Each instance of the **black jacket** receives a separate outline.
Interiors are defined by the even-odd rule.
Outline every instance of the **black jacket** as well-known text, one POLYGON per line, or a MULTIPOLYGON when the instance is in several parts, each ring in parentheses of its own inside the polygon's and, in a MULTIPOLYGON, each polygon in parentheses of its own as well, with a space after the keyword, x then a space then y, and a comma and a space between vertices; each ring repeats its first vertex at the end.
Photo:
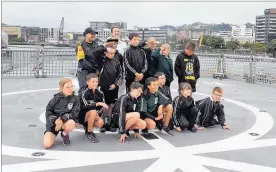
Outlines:
POLYGON ((77 122, 78 117, 80 109, 80 101, 78 97, 79 96, 74 95, 68 96, 66 96, 62 93, 60 92, 54 95, 54 96, 49 102, 46 108, 46 114, 45 112, 46 120, 46 125, 47 127, 51 127, 55 126, 55 122, 57 118, 61 117, 64 115, 68 115, 70 120, 71 119, 72 119, 77 122))
POLYGON ((214 119, 215 116, 217 116, 219 124, 220 122, 221 126, 223 126, 225 125, 225 121, 224 106, 219 102, 215 102, 209 97, 195 102, 196 105, 200 111, 201 114, 200 115, 197 122, 202 126, 204 127, 208 127, 209 125, 209 121, 210 119, 214 119))
POLYGON ((148 69, 146 73, 145 72, 145 77, 147 77, 154 76, 155 72, 155 69, 153 65, 152 55, 153 51, 151 48, 146 48, 145 45, 146 47, 146 42, 145 41, 141 42, 138 46, 140 48, 144 50, 146 54, 148 66, 148 69))
POLYGON ((183 82, 187 82, 191 84, 191 85, 195 84, 197 79, 200 78, 200 64, 197 56, 196 55, 188 56, 184 53, 186 52, 184 51, 177 55, 175 62, 174 68, 175 72, 178 77, 178 81, 179 83, 183 82))
POLYGON ((172 101, 172 98, 170 88, 166 86, 162 86, 164 87, 159 87, 159 91, 172 101))
POLYGON ((106 57, 104 57, 103 62, 103 66, 100 72, 99 81, 99 85, 102 87, 108 87, 113 84, 115 84, 117 87, 121 86, 122 82, 122 71, 120 63, 117 59, 113 58, 114 59, 110 59, 106 57))
MULTIPOLYGON (((85 70, 89 72, 87 73, 98 73, 101 68, 101 66, 99 66, 99 63, 101 59, 103 52, 106 50, 104 46, 97 46, 96 48, 96 45, 87 43, 85 40, 81 43, 81 45, 83 50, 85 54, 85 58, 81 60, 78 61, 78 69, 85 70)), ((76 48, 76 54, 77 52, 77 46, 76 48)))
POLYGON ((129 80, 135 79, 135 73, 142 73, 144 74, 144 76, 148 69, 148 66, 147 59, 145 51, 138 47, 135 47, 131 45, 130 46, 126 51, 124 55, 124 59, 126 71, 126 79, 129 80))
POLYGON ((96 89, 94 93, 93 94, 93 90, 87 88, 83 90, 79 96, 80 96, 81 111, 97 110, 98 114, 99 113, 103 111, 103 107, 99 106, 97 108, 96 104, 99 102, 105 102, 104 95, 99 89, 96 89))
POLYGON ((171 103, 170 99, 168 98, 163 94, 159 91, 153 94, 147 89, 146 89, 143 94, 143 98, 142 100, 143 104, 141 106, 143 110, 141 111, 150 113, 156 111, 157 108, 161 105, 163 105, 165 107, 171 103))
POLYGON ((120 134, 124 134, 126 132, 125 128, 125 124, 126 114, 131 112, 135 112, 136 110, 137 105, 137 101, 136 99, 131 97, 129 93, 128 94, 122 95, 117 101, 114 106, 112 110, 112 114, 118 114, 119 118, 119 130, 120 134))
POLYGON ((124 72, 124 66, 123 68, 124 62, 122 54, 121 55, 117 49, 114 57, 114 58, 118 60, 120 63, 122 71, 123 74, 124 72))

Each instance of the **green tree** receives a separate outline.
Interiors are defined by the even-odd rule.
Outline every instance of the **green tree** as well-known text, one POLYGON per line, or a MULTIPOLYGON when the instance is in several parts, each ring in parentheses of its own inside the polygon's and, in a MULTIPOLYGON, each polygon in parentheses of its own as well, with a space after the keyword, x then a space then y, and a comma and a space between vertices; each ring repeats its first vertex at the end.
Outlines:
POLYGON ((9 42, 24 42, 24 40, 20 37, 18 38, 14 38, 9 40, 9 42))
POLYGON ((274 58, 276 57, 276 39, 275 39, 273 40, 272 40, 267 44, 266 49, 266 53, 270 56, 274 58))
POLYGON ((238 40, 233 40, 235 41, 231 40, 233 41, 228 41, 226 44, 226 48, 229 49, 234 50, 238 48, 240 44, 238 40))
POLYGON ((252 44, 248 42, 246 42, 242 45, 243 47, 243 48, 247 49, 252 47, 252 44))
POLYGON ((186 39, 179 42, 178 50, 179 49, 180 50, 184 50, 188 42, 192 42, 192 40, 188 39, 186 39))
POLYGON ((213 49, 219 49, 224 47, 225 43, 224 44, 224 39, 221 37, 215 36, 211 36, 205 35, 207 36, 204 36, 202 41, 202 45, 204 45, 213 49))
POLYGON ((253 43, 252 50, 255 51, 257 53, 264 53, 266 49, 265 45, 260 43, 255 43, 254 45, 253 43))

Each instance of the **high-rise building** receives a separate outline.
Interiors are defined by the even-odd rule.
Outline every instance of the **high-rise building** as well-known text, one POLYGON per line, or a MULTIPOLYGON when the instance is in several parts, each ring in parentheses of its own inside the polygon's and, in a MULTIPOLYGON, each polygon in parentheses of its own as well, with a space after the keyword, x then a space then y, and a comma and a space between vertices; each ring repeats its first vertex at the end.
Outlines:
POLYGON ((21 34, 22 38, 25 42, 32 41, 37 43, 40 42, 41 33, 41 29, 38 27, 28 27, 25 26, 21 27, 21 34))
MULTIPOLYGON (((146 40, 150 37, 155 37, 157 41, 162 42, 167 42, 167 31, 166 29, 152 28, 148 28, 140 29, 142 28, 137 28, 133 30, 127 30, 128 34, 131 33, 138 33, 140 38, 140 40, 146 40)), ((128 36, 127 34, 126 36, 128 36)))
POLYGON ((41 28, 41 42, 57 42, 59 39, 58 40, 59 36, 59 29, 55 28, 41 28))
POLYGON ((102 22, 90 21, 90 26, 93 30, 97 30, 110 29, 114 27, 119 27, 121 29, 125 29, 123 30, 127 29, 127 23, 125 22, 116 22, 112 23, 108 22, 102 22))
POLYGON ((264 15, 262 15, 256 16, 256 28, 255 41, 258 43, 262 43, 266 44, 270 41, 274 39, 276 39, 276 8, 270 8, 272 9, 268 9, 264 10, 264 15))

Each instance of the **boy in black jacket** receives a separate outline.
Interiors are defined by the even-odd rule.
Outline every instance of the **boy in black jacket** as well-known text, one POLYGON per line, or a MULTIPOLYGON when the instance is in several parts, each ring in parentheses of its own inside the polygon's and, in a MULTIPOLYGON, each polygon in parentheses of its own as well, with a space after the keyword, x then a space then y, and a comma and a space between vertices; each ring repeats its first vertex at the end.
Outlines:
POLYGON ((97 89, 98 85, 98 77, 96 74, 92 73, 88 74, 86 78, 87 82, 87 87, 83 90, 79 96, 80 96, 81 104, 81 111, 80 111, 78 119, 79 119, 79 123, 82 124, 85 130, 85 139, 93 143, 98 143, 99 141, 95 134, 93 132, 93 127, 101 128, 102 127, 104 123, 101 117, 101 115, 104 109, 108 109, 108 107, 105 103, 104 97, 103 93, 99 90, 97 89))
POLYGON ((160 72, 157 72, 154 76, 157 80, 159 86, 159 90, 157 91, 159 91, 172 101, 172 99, 171 92, 169 87, 165 85, 166 81, 166 77, 164 73, 160 72))
POLYGON ((174 68, 175 72, 178 77, 178 83, 187 82, 191 85, 193 93, 194 92, 196 91, 196 83, 198 78, 199 80, 200 76, 200 64, 198 58, 194 53, 196 47, 195 43, 191 42, 189 42, 186 46, 185 50, 179 54, 177 56, 175 62, 174 68))
POLYGON ((136 33, 131 33, 129 36, 130 42, 129 40, 130 45, 129 47, 126 51, 124 55, 124 59, 126 71, 126 89, 129 90, 130 84, 135 81, 137 81, 141 83, 142 84, 144 84, 145 78, 144 74, 145 75, 148 69, 148 65, 147 58, 145 51, 138 47, 139 41, 139 35, 136 33))
POLYGON ((80 101, 78 97, 74 95, 72 81, 67 78, 63 78, 59 83, 60 92, 53 97, 48 104, 46 108, 46 114, 45 112, 46 120, 46 130, 44 134, 44 139, 43 143, 45 148, 47 149, 51 147, 54 143, 55 142, 55 138, 58 134, 60 130, 61 132, 61 136, 63 140, 63 144, 65 145, 70 144, 69 133, 75 128, 75 124, 78 120, 78 117, 80 109, 80 101))
POLYGON ((198 112, 198 110, 196 106, 195 107, 194 99, 191 97, 192 89, 189 83, 181 83, 179 87, 180 96, 178 96, 174 99, 173 104, 174 109, 173 118, 173 122, 176 127, 176 130, 179 132, 183 131, 186 128, 192 132, 197 132, 196 120, 198 112))
POLYGON ((219 87, 215 87, 212 92, 212 96, 209 97, 198 101, 196 101, 196 105, 200 111, 201 113, 197 120, 198 120, 197 123, 201 126, 205 128, 209 127, 210 126, 214 126, 217 122, 221 125, 223 129, 227 129, 227 130, 231 129, 225 124, 225 118, 224 107, 221 103, 220 101, 223 94, 223 90, 219 87), (216 116, 218 120, 218 121, 215 120, 216 116))
POLYGON ((105 122, 105 123, 104 127, 99 131, 103 132, 108 131, 110 130, 111 112, 112 107, 115 103, 118 98, 119 85, 120 87, 122 83, 122 69, 120 63, 117 59, 115 59, 116 48, 114 45, 114 49, 110 48, 107 48, 107 51, 104 52, 105 55, 103 59, 103 63, 102 68, 99 75, 99 83, 101 91, 104 93, 105 101, 105 103, 109 106, 109 110, 104 113, 104 117, 103 118, 105 122))
POLYGON ((142 85, 141 84, 137 82, 133 82, 130 86, 130 92, 120 97, 114 106, 112 110, 112 120, 114 124, 116 124, 119 129, 120 138, 120 142, 124 142, 127 137, 128 139, 127 131, 131 129, 133 129, 137 131, 137 129, 143 129, 146 127, 146 123, 141 118, 140 120, 140 115, 137 111, 136 113, 137 102, 137 98, 141 95, 140 91, 142 87, 142 85))
MULTIPOLYGON (((152 77, 149 77, 146 81, 147 89, 144 91, 143 98, 141 101, 141 106, 140 104, 141 110, 139 111, 144 113, 143 114, 142 119, 145 119, 146 122, 149 121, 152 123, 153 120, 155 122, 157 127, 161 132, 163 134, 170 135, 174 135, 172 134, 171 134, 168 127, 170 120, 171 119, 173 110, 171 102, 166 96, 159 91, 158 90, 159 85, 158 84, 157 79, 152 77)), ((145 136, 148 132, 146 128, 144 131, 143 129, 143 133, 145 136)))

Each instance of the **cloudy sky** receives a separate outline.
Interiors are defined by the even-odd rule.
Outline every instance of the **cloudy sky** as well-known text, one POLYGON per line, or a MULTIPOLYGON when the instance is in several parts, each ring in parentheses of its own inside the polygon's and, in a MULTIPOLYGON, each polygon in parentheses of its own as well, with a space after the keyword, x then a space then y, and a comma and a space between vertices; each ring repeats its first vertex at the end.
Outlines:
POLYGON ((82 31, 89 26, 89 21, 106 21, 111 22, 120 21, 124 21, 128 23, 128 28, 131 28, 136 25, 143 27, 151 26, 170 25, 178 26, 184 24, 188 24, 196 22, 213 23, 221 23, 221 22, 237 24, 242 24, 248 22, 255 23, 255 19, 256 15, 262 15, 265 8, 276 8, 276 2, 247 2, 2 2, 2 22, 7 24, 44 27, 51 27, 58 28, 62 17, 65 17, 65 31, 82 31))

